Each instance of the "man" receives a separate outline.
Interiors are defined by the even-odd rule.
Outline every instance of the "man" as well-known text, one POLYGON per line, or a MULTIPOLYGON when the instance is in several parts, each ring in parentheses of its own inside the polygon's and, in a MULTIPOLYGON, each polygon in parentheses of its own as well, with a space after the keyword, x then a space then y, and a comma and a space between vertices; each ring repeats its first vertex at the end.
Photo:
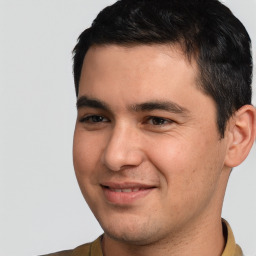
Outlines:
POLYGON ((235 242, 230 226, 226 221, 221 219, 221 211, 226 187, 231 170, 245 159, 253 144, 256 134, 256 110, 251 104, 251 88, 252 62, 250 50, 250 39, 245 29, 238 19, 233 16, 229 9, 216 0, 121 0, 103 10, 97 17, 91 26, 82 33, 74 50, 74 75, 77 98, 78 114, 74 137, 74 166, 78 182, 84 197, 92 211, 104 230, 104 234, 95 241, 78 247, 72 250, 51 254, 56 255, 126 256, 131 255, 180 255, 235 256, 242 255, 242 250, 235 242))

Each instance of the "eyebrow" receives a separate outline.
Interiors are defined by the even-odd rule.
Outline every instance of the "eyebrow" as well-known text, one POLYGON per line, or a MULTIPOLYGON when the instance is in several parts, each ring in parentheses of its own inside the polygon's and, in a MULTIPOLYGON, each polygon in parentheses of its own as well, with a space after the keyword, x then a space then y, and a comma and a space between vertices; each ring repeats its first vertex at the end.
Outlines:
MULTIPOLYGON (((143 112, 157 110, 163 110, 169 112, 171 112, 177 114, 185 114, 189 113, 189 110, 184 107, 183 107, 176 103, 171 101, 165 101, 154 100, 146 102, 143 103, 133 104, 129 106, 128 107, 129 110, 137 112, 143 112)), ((111 108, 104 102, 98 99, 94 98, 90 98, 87 96, 83 96, 79 97, 76 104, 78 110, 79 109, 85 107, 87 107, 99 109, 107 111, 111 111, 111 108)))
POLYGON ((95 108, 97 109, 101 109, 107 111, 111 110, 110 109, 110 107, 105 103, 97 99, 86 97, 88 96, 82 96, 80 97, 79 97, 76 104, 78 110, 79 109, 85 107, 95 108))
POLYGON ((133 111, 140 112, 150 111, 157 110, 162 110, 170 112, 177 114, 185 114, 189 113, 189 110, 184 107, 183 107, 178 104, 171 101, 162 101, 156 100, 158 101, 152 101, 139 104, 135 104, 130 106, 130 107, 133 111))

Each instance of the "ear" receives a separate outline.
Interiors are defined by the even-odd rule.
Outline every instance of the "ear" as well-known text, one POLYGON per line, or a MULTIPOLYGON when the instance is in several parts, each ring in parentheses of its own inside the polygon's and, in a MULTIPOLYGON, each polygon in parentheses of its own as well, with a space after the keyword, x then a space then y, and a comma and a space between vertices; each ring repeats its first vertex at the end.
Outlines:
POLYGON ((232 168, 242 163, 248 155, 253 144, 256 138, 256 108, 251 105, 245 105, 235 112, 235 113, 232 117, 228 126, 228 145, 227 152, 225 160, 225 165, 232 168))

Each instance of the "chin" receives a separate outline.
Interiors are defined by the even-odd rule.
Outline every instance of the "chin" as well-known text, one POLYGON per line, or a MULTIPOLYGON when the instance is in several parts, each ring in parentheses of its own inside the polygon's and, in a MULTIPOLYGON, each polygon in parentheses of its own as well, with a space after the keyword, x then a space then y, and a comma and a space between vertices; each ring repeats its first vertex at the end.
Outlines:
POLYGON ((126 243, 134 245, 141 245, 139 246, 147 245, 150 243, 148 239, 147 238, 143 232, 143 234, 139 234, 136 232, 131 232, 133 233, 128 232, 118 233, 118 234, 114 232, 109 232, 107 231, 105 232, 107 236, 114 240, 122 243, 126 243))
POLYGON ((149 225, 150 224, 135 223, 127 225, 118 225, 114 223, 114 224, 106 226, 101 225, 106 235, 112 239, 123 243, 127 243, 137 245, 142 245, 140 246, 147 245, 153 243, 157 240, 160 233, 156 228, 149 225))

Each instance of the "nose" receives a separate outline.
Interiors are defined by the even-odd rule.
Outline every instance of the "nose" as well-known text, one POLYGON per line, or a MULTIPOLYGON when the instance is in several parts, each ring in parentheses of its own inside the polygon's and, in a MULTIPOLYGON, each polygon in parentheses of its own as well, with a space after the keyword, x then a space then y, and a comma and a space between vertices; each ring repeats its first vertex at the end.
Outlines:
POLYGON ((105 166, 109 169, 113 171, 119 171, 127 167, 134 167, 138 166, 143 162, 144 156, 143 151, 141 145, 141 138, 138 131, 134 128, 128 127, 124 125, 121 128, 120 126, 113 128, 113 129, 106 146, 102 155, 102 161, 105 166))

